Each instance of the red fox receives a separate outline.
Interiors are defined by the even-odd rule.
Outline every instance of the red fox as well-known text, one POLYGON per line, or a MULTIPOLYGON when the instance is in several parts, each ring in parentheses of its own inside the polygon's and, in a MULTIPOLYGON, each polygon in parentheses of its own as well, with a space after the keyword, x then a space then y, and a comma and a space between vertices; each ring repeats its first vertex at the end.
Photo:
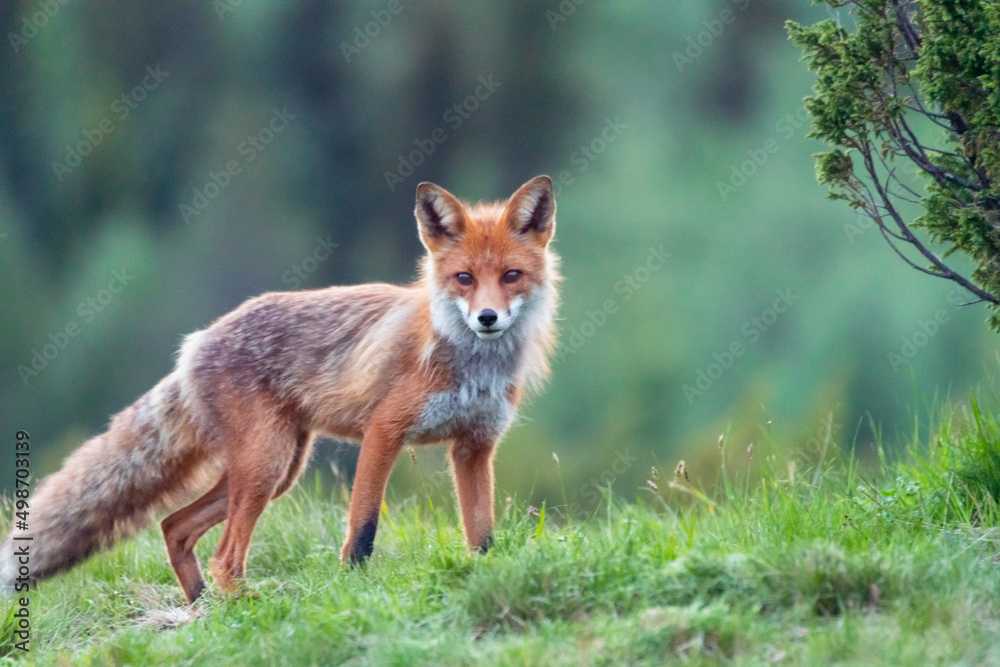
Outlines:
POLYGON ((485 552, 491 546, 494 515, 493 457, 498 443, 513 420, 524 389, 535 389, 548 374, 548 359, 554 347, 554 317, 557 304, 558 260, 550 247, 555 227, 555 202, 550 178, 540 175, 521 186, 505 203, 467 205, 439 186, 423 182, 417 187, 415 212, 420 239, 427 250, 417 282, 407 286, 372 284, 267 294, 251 299, 183 341, 174 371, 112 420, 108 431, 83 443, 56 473, 43 480, 31 498, 29 532, 13 531, 0 550, 0 588, 60 573, 143 526, 153 513, 177 507, 190 494, 215 482, 206 493, 161 521, 168 557, 188 602, 193 603, 206 588, 193 548, 207 530, 225 520, 226 526, 209 565, 218 588, 231 592, 243 576, 254 525, 269 502, 292 488, 308 462, 316 433, 361 443, 349 510, 349 524, 340 559, 347 564, 363 563, 371 554, 384 493, 394 461, 404 445, 449 441, 450 465, 469 550, 485 552), (13 555, 15 536, 31 537, 30 575, 25 576, 13 555))

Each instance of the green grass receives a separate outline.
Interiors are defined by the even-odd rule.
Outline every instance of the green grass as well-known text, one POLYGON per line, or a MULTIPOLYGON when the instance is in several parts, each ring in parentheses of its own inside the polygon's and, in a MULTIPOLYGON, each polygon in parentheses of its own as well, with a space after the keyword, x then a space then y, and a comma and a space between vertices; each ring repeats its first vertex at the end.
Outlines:
MULTIPOLYGON (((516 502, 500 509, 496 548, 485 558, 465 553, 453 505, 432 505, 425 496, 394 504, 381 520, 374 561, 365 569, 341 569, 337 557, 345 519, 344 493, 300 488, 268 509, 255 534, 244 594, 226 597, 212 590, 188 620, 158 532, 152 529, 58 578, 43 583, 32 596, 32 652, 0 661, 70 665, 174 664, 178 665, 439 664, 558 665, 695 663, 1000 664, 1000 424, 973 404, 966 418, 944 418, 931 439, 897 459, 866 467, 827 451, 815 469, 756 454, 750 476, 724 477, 711 495, 661 473, 635 504, 606 503, 587 520, 563 520, 552 506, 543 515, 516 502)), ((220 536, 217 528, 198 547, 203 563, 220 536)))

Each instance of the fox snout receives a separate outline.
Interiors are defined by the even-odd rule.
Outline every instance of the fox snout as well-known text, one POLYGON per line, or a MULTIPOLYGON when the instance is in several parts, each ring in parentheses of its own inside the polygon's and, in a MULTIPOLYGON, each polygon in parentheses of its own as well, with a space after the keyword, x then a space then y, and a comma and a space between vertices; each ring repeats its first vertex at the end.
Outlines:
POLYGON ((487 308, 482 310, 476 315, 474 323, 470 322, 470 326, 479 338, 487 340, 495 339, 500 337, 509 325, 505 326, 499 324, 499 315, 492 309, 487 308))
POLYGON ((505 308, 498 306, 485 306, 481 308, 472 307, 460 297, 455 299, 455 303, 466 325, 481 339, 492 340, 500 337, 515 321, 523 301, 522 297, 517 297, 505 308))

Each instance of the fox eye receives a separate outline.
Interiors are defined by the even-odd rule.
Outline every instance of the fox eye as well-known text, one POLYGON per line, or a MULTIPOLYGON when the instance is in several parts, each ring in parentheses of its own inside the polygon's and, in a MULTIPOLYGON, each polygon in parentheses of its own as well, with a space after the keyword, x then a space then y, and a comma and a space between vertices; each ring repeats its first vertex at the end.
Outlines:
POLYGON ((511 284, 515 283, 519 281, 522 275, 522 271, 518 270, 510 270, 505 273, 502 278, 502 281, 507 284, 511 284))
POLYGON ((457 281, 460 285, 467 286, 471 285, 473 283, 473 279, 472 275, 466 272, 459 272, 455 277, 457 281))

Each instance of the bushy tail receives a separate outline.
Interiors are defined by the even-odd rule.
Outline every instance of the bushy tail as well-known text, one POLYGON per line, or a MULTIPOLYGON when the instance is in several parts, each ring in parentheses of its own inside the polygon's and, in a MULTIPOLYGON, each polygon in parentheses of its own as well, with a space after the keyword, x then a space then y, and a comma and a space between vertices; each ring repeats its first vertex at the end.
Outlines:
POLYGON ((115 416, 108 431, 87 441, 67 458, 61 470, 42 480, 29 498, 28 530, 18 530, 16 518, 14 528, 0 549, 0 591, 11 589, 19 575, 19 565, 14 555, 15 546, 30 545, 29 578, 36 581, 68 569, 121 538, 129 536, 145 526, 153 513, 178 504, 193 490, 207 482, 205 463, 212 457, 199 443, 196 428, 183 404, 180 380, 175 372, 168 376, 135 403, 115 416), (13 537, 31 537, 30 541, 14 541, 13 537))

